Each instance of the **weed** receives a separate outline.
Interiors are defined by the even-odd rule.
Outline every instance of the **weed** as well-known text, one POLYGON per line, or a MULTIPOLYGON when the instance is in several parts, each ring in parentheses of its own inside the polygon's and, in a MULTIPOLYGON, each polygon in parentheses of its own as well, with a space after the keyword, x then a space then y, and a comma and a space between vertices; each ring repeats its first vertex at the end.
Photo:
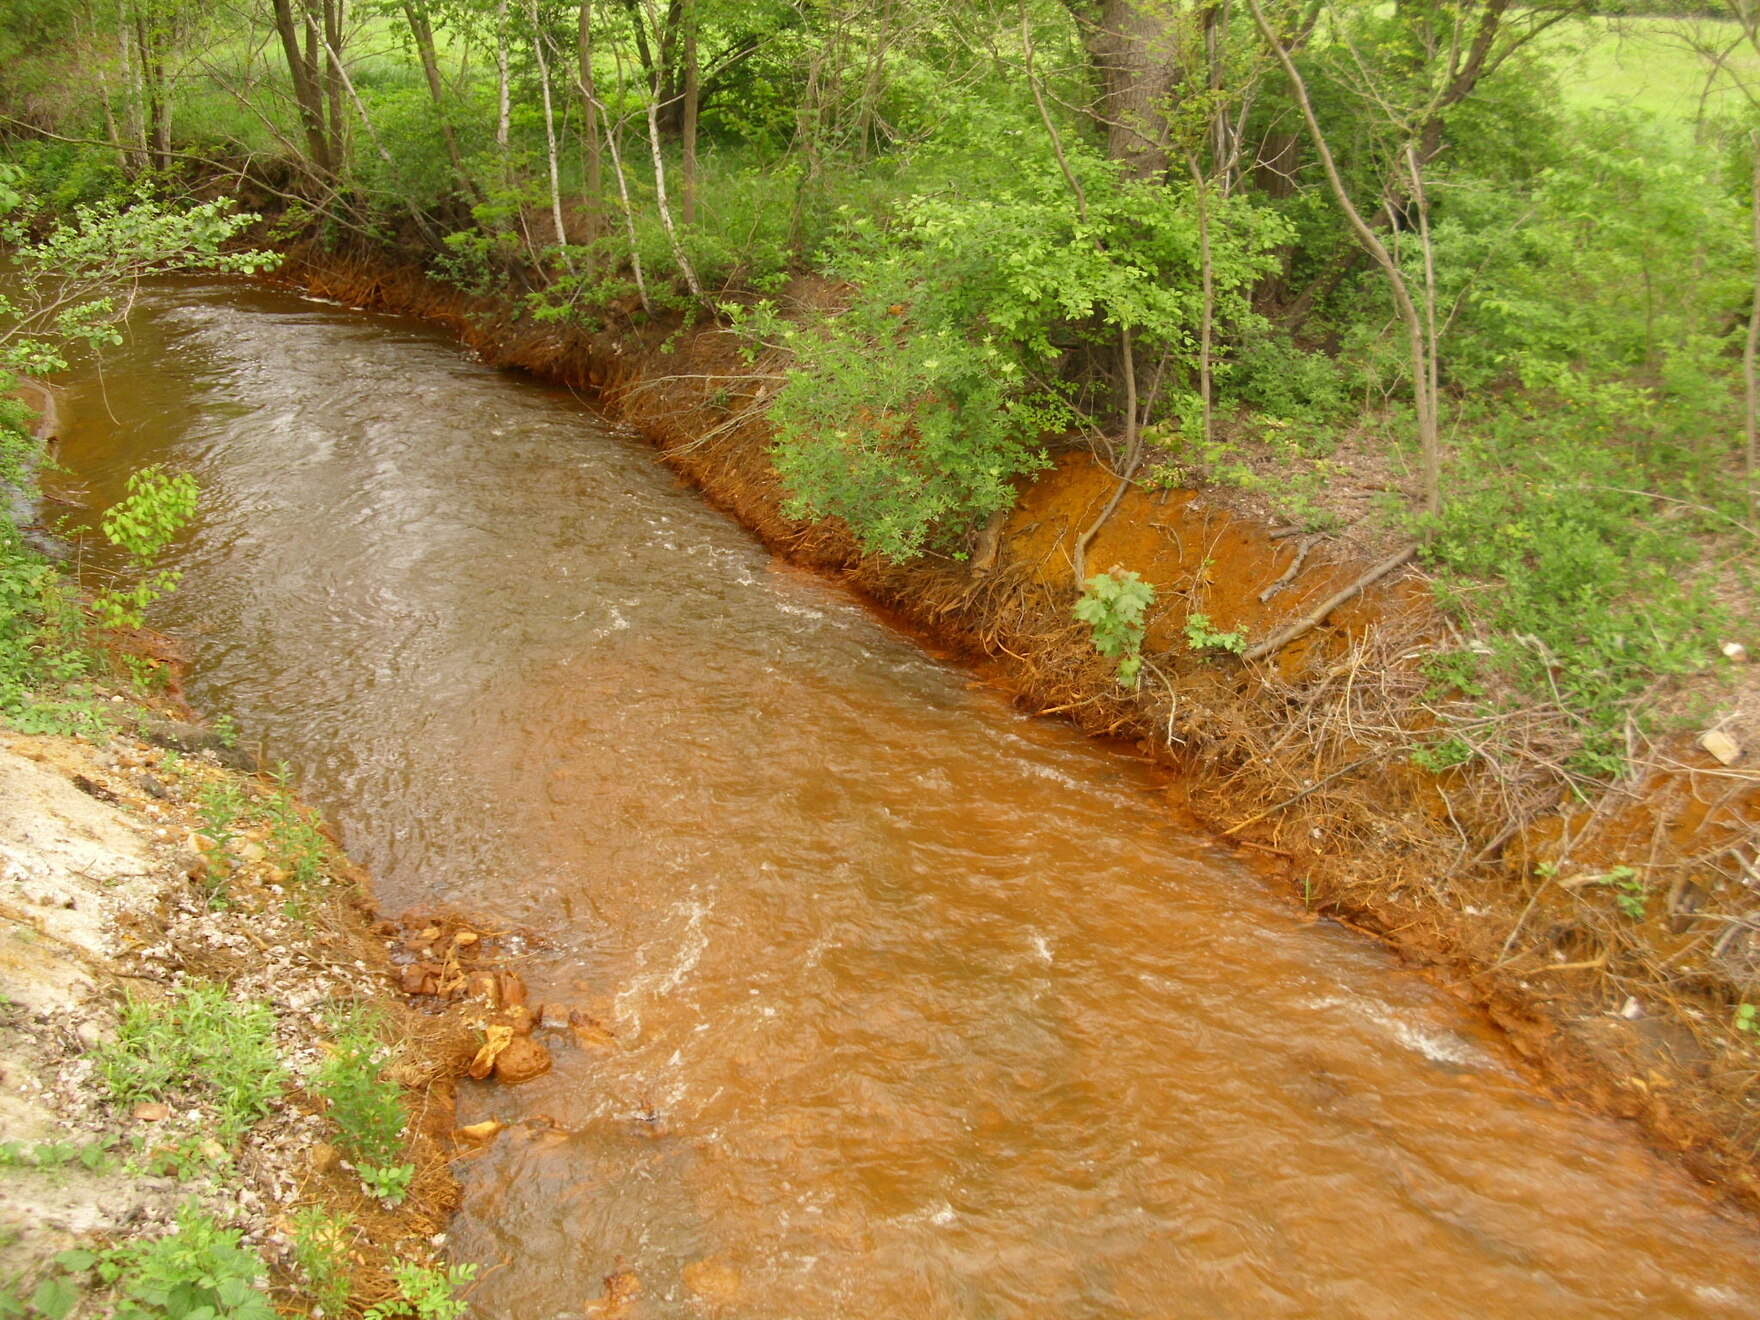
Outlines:
POLYGON ((259 1286, 267 1272, 260 1255, 241 1244, 239 1232, 223 1228, 192 1201, 180 1208, 175 1232, 156 1241, 125 1246, 93 1260, 99 1279, 115 1288, 120 1300, 113 1313, 114 1320, 275 1320, 276 1312, 259 1286))
POLYGON ((380 1066, 381 1048, 376 1014, 358 1007, 338 1012, 333 1018, 333 1052, 318 1069, 311 1086, 313 1093, 325 1101, 338 1130, 340 1144, 368 1189, 376 1196, 396 1204, 406 1195, 415 1169, 401 1160, 407 1116, 401 1087, 382 1076, 380 1066))
POLYGON ((1247 649, 1246 630, 1220 631, 1214 629, 1208 616, 1200 612, 1194 612, 1187 617, 1184 626, 1184 631, 1189 647, 1194 650, 1216 649, 1238 655, 1247 649))
POLYGON ((1624 865, 1614 867, 1604 874, 1590 878, 1586 883, 1612 888, 1615 904, 1627 918, 1635 921, 1643 918, 1646 910, 1647 886, 1634 868, 1624 865))
POLYGON ((58 1169, 77 1164, 90 1171, 100 1171, 107 1165, 110 1140, 106 1138, 98 1141, 81 1143, 68 1140, 54 1140, 31 1144, 15 1141, 0 1143, 0 1167, 23 1167, 43 1169, 58 1169))
POLYGON ((269 801, 268 812, 272 850, 282 866, 297 883, 309 886, 322 881, 327 854, 326 841, 312 814, 298 805, 289 788, 290 770, 284 761, 273 771, 276 790, 269 801))
POLYGON ((1743 1002, 1736 1006, 1733 1017, 1733 1026, 1738 1031, 1752 1035, 1760 1035, 1760 1010, 1753 1003, 1743 1002))
POLYGON ((468 1305, 456 1292, 475 1277, 478 1268, 473 1264, 454 1265, 446 1270, 400 1262, 392 1268, 401 1294, 400 1298, 378 1304, 366 1312, 363 1320, 392 1320, 396 1317, 414 1317, 418 1320, 455 1320, 464 1315, 468 1305))
POLYGON ((222 986, 210 984, 186 988, 167 1004, 154 1004, 131 998, 124 1008, 116 1042, 97 1051, 97 1067, 113 1097, 122 1102, 163 1099, 180 1092, 201 1095, 216 1111, 216 1132, 229 1142, 264 1117, 281 1090, 284 1073, 272 1042, 273 1016, 266 1004, 229 1002, 222 986))
POLYGON ((353 1237, 353 1221, 347 1214, 334 1214, 314 1205, 299 1211, 293 1216, 293 1252, 296 1263, 302 1272, 310 1295, 326 1315, 341 1315, 351 1295, 351 1283, 346 1264, 353 1237))
POLYGON ((1143 613, 1155 598, 1155 586, 1141 580, 1137 573, 1116 568, 1109 573, 1096 575, 1087 581, 1073 612, 1077 619, 1090 625, 1093 630, 1093 645, 1101 655, 1118 660, 1117 679, 1122 686, 1135 688, 1142 663, 1140 651, 1145 632, 1143 613))
POLYGON ((1410 758, 1413 765, 1432 774, 1439 774, 1470 761, 1475 754, 1473 748, 1464 740, 1455 735, 1432 743, 1416 746, 1411 749, 1410 758))
POLYGON ((236 838, 238 823, 247 810, 248 802, 241 788, 229 779, 205 784, 197 792, 197 806, 205 833, 216 845, 207 855, 206 896, 209 907, 218 909, 226 906, 225 883, 233 870, 229 848, 236 838))

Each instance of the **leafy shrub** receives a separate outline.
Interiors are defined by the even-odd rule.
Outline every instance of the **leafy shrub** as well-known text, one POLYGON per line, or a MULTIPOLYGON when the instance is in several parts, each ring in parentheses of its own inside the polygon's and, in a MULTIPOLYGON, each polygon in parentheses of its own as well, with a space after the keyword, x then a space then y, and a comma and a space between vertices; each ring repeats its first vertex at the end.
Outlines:
POLYGON ((1115 569, 1088 579, 1073 612, 1077 619, 1090 625, 1093 630, 1093 645, 1101 655, 1118 660, 1117 679, 1122 686, 1136 687, 1142 662, 1141 646, 1145 633, 1143 613, 1155 598, 1155 586, 1141 580, 1137 572, 1115 569))
POLYGON ((1187 616, 1184 626, 1184 631, 1189 647, 1194 650, 1216 649, 1238 655, 1244 653, 1247 648, 1246 634, 1244 629, 1221 631, 1214 628, 1208 616, 1201 612, 1194 612, 1187 616))
POLYGON ((194 478, 185 472, 171 476, 155 465, 129 475, 126 497, 104 513, 100 525, 106 538, 126 555, 137 580, 127 588, 105 588, 95 595, 92 608, 101 622, 112 628, 141 628, 149 605, 174 591, 182 576, 180 570, 154 569, 159 556, 193 518, 199 494, 194 478))
POLYGON ((1625 721, 1645 726, 1632 701, 1661 676, 1690 672, 1709 663, 1723 614, 1685 572, 1695 557, 1694 545, 1679 524, 1656 518, 1643 478, 1617 450, 1571 434, 1568 412, 1543 429, 1518 419, 1495 422, 1464 452, 1457 492, 1436 522, 1427 555, 1441 570, 1439 587, 1444 603, 1468 613, 1484 635, 1475 684, 1488 672, 1500 673, 1522 693, 1561 704, 1579 724, 1583 742, 1572 768, 1595 777, 1617 775, 1623 767, 1625 721), (1494 591, 1476 590, 1475 580, 1498 582, 1494 591))
MULTIPOLYGON (((1042 437, 1071 426, 1079 416, 1060 366, 1072 349, 1087 346, 1110 356, 1127 326, 1146 361, 1164 358, 1182 375, 1191 369, 1199 311, 1196 201, 1190 189, 1124 180, 1115 165, 1079 152, 1073 159, 1085 190, 1080 202, 1048 159, 1027 159, 1014 182, 980 195, 918 196, 889 224, 851 219, 828 263, 855 291, 845 309, 800 327, 782 325, 773 315, 748 317, 748 329, 791 353, 796 361, 769 407, 777 438, 772 454, 796 516, 841 516, 867 549, 894 559, 910 558, 938 539, 950 542, 971 521, 1013 502, 1012 480, 1045 464, 1042 437)), ((1222 315, 1248 319, 1245 290, 1265 266, 1281 225, 1246 201, 1211 198, 1211 240, 1222 315)), ((1185 395, 1165 404, 1177 414, 1185 395)))
POLYGON ((468 1303, 457 1296, 457 1290, 465 1286, 476 1276, 477 1268, 474 1264, 463 1264, 441 1269, 402 1262, 393 1266, 393 1274, 400 1292, 399 1298, 377 1304, 365 1313, 365 1320, 393 1320, 397 1317, 413 1317, 417 1320, 457 1320, 468 1310, 468 1303))
POLYGON ((347 1214, 334 1214, 318 1206, 309 1206, 295 1212, 292 1223, 294 1260, 303 1274, 311 1297, 327 1315, 340 1316, 350 1299, 352 1287, 347 1264, 351 1245, 353 1222, 347 1214))

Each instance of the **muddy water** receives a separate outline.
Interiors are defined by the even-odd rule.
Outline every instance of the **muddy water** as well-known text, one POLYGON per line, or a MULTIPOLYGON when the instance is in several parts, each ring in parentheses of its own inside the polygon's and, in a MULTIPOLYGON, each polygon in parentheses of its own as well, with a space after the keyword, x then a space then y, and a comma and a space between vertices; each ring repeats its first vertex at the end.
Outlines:
POLYGON ((66 457, 101 506, 130 467, 161 460, 195 471, 207 494, 201 526, 179 556, 187 585, 163 620, 194 652, 198 700, 236 716, 249 742, 292 762, 377 877, 384 907, 441 902, 485 908, 543 933, 526 970, 536 996, 595 1010, 616 1034, 601 1052, 558 1042, 555 1072, 519 1090, 467 1089, 460 1116, 517 1125, 488 1151, 459 1165, 468 1192, 452 1247, 492 1268, 475 1295, 478 1316, 522 1319, 584 1314, 613 1269, 633 1270, 641 1289, 629 1316, 807 1320, 986 1320, 1005 1317, 1656 1317, 1760 1314, 1760 1235, 1715 1213, 1696 1186, 1643 1150, 1629 1130, 1552 1103, 1525 1080, 1492 1033, 1364 940, 1303 917, 1254 869, 1175 825, 1158 805, 1152 771, 1039 721, 895 632, 839 589, 785 568, 570 395, 484 369, 422 325, 220 286, 180 286, 155 293, 132 340, 69 401, 66 457))

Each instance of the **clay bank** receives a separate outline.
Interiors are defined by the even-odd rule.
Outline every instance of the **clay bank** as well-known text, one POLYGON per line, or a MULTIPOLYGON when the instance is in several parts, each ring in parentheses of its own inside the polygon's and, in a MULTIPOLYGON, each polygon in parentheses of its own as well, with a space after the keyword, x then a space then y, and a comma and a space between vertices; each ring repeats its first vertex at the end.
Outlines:
MULTIPOLYGON (((707 375, 731 371, 711 333, 672 353, 516 332, 411 279, 377 288, 389 304, 453 316, 478 348, 549 376, 548 385, 471 360, 449 332, 278 293, 190 283, 154 292, 129 345, 70 390, 63 455, 91 508, 111 502, 128 470, 159 460, 193 471, 208 495, 162 625, 189 649, 192 698, 237 720, 246 745, 288 762, 402 924, 380 929, 393 974, 426 1005, 477 992, 502 1004, 468 1044, 531 1040, 549 1058, 516 1087, 461 1079, 449 1165, 462 1190, 446 1249, 482 1270, 469 1299, 480 1316, 1459 1315, 1705 1315, 1747 1315, 1760 1301, 1754 1229, 1614 1112, 1624 1109, 1739 1183, 1698 1100, 1725 1076, 1690 1047, 1693 999, 1625 1014, 1621 936, 1692 916, 1684 899, 1624 928, 1576 915, 1584 886, 1518 887, 1564 826, 1583 843, 1631 816, 1621 804, 1535 819, 1502 839, 1481 784, 1420 778, 1375 722, 1412 682, 1398 657, 1424 643, 1421 586, 1390 579, 1257 668, 1180 655, 1184 615, 1201 600, 1219 625, 1296 620, 1362 574, 1348 547, 1326 544, 1248 619, 1297 548, 1187 492, 1127 496, 1088 552, 1165 585, 1148 652, 1165 677, 1126 694, 1072 623, 1062 547, 1112 493, 1105 475, 1073 456, 1029 492, 974 565, 862 563, 836 533, 783 520, 758 428, 707 375), (460 929, 493 941, 522 994, 451 965, 460 929), (649 440, 785 556, 777 558, 655 460, 649 440), (1376 924, 1411 960, 1346 924, 1376 924)), ((1674 772, 1703 832, 1651 815, 1657 860, 1730 832, 1742 800, 1704 759, 1674 772)), ((363 301, 358 272, 311 267, 311 291, 363 301)), ((1706 923, 1731 896, 1697 871, 1706 923)))

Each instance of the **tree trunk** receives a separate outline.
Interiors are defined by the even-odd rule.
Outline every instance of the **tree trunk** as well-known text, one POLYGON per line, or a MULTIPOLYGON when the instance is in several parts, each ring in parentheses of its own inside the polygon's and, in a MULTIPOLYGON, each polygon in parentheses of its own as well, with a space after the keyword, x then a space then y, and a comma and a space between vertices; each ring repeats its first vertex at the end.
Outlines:
MULTIPOLYGON (((578 27, 578 85, 583 101, 583 121, 582 132, 584 152, 586 242, 591 245, 600 237, 603 191, 600 116, 592 60, 592 0, 581 0, 578 27)), ((589 254, 589 261, 596 264, 596 254, 589 254)))
POLYGON ((296 104, 307 142, 307 153, 311 164, 320 175, 331 176, 334 172, 324 128, 324 114, 320 90, 309 75, 310 68, 301 49, 299 30, 292 9, 293 0, 272 0, 275 22, 288 66, 296 104))
POLYGON ((700 71, 698 65, 696 0, 684 0, 682 45, 683 75, 681 136, 682 154, 680 176, 680 205, 682 222, 688 226, 695 223, 696 215, 698 161, 697 144, 700 85, 700 71))
POLYGON ((693 265, 684 249, 675 227, 667 195, 666 172, 661 143, 659 116, 661 90, 665 84, 665 68, 657 64, 653 70, 647 101, 647 125, 655 183, 657 209, 675 261, 692 296, 701 303, 703 292, 693 265))
MULTIPOLYGON (((546 141, 551 210, 556 243, 559 248, 566 248, 568 241, 562 208, 559 171, 559 155, 554 116, 551 83, 548 62, 544 53, 544 34, 540 23, 535 0, 528 0, 528 15, 532 24, 532 48, 539 69, 546 141)), ((565 251, 563 256, 566 265, 568 259, 565 251)))
POLYGON ((1107 134, 1107 155, 1124 164, 1130 177, 1149 178, 1162 176, 1168 168, 1169 127, 1166 113, 1181 76, 1177 10, 1166 0, 1102 0, 1099 15, 1083 23, 1083 38, 1102 91, 1096 118, 1107 134))
POLYGON ((496 143, 503 162, 504 175, 508 168, 507 158, 510 150, 510 125, 511 111, 507 30, 507 0, 499 0, 497 9, 496 44, 498 111, 496 143))
POLYGON ((347 157, 345 144, 346 120, 343 112, 342 89, 345 78, 341 63, 343 21, 341 10, 344 0, 322 0, 322 19, 326 59, 323 65, 330 127, 329 145, 331 158, 337 168, 341 169, 347 157))
POLYGON ((426 0, 404 0, 403 8, 436 112, 443 141, 450 165, 460 187, 467 195, 476 195, 476 188, 464 165, 448 109, 444 86, 439 69, 431 19, 427 9, 426 0))
POLYGON ((1745 472, 1748 510, 1751 523, 1760 531, 1760 368, 1756 365, 1760 352, 1760 131, 1750 131, 1750 141, 1753 176, 1751 187, 1751 238, 1754 256, 1754 300, 1751 308, 1743 359, 1745 398, 1745 472))
MULTIPOLYGON (((1414 401, 1424 476, 1423 505, 1425 513, 1433 517, 1440 512, 1440 441, 1438 415, 1434 287, 1426 218, 1423 229, 1427 267, 1425 316, 1420 314, 1400 265, 1352 201, 1315 114, 1307 86, 1284 43, 1271 28, 1257 0, 1247 0, 1256 28, 1283 70, 1322 165, 1336 203, 1360 243, 1382 270, 1400 318, 1406 327, 1412 372, 1414 401)), ((1421 197, 1421 164, 1411 143, 1402 152, 1402 162, 1410 165, 1410 181, 1421 197)))

